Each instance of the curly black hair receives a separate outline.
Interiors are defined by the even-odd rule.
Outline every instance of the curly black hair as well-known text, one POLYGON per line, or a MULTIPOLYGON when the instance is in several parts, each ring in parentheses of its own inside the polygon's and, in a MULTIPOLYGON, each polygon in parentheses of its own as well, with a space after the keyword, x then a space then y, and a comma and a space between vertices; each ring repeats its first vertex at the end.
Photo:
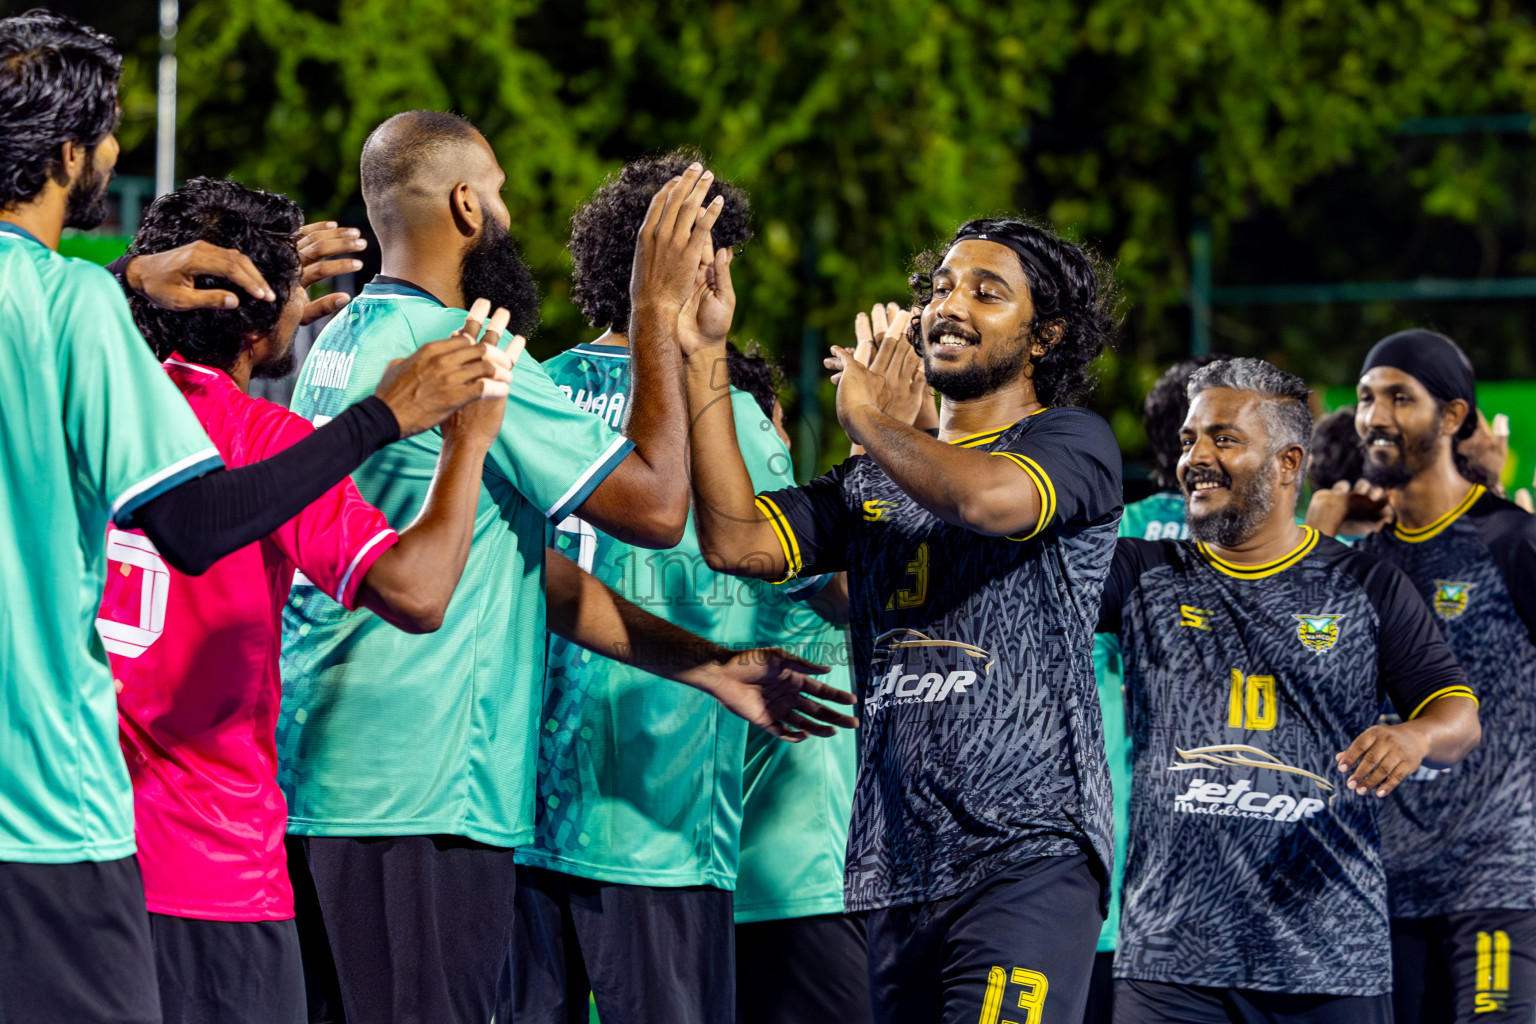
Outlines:
POLYGON ((745 353, 732 342, 726 342, 729 385, 751 394, 767 418, 772 420, 774 403, 778 400, 778 392, 783 383, 784 377, 780 367, 763 356, 757 343, 750 343, 745 353))
POLYGON ((1165 371, 1153 385, 1144 401, 1143 424, 1154 459, 1151 475, 1158 487, 1164 490, 1177 490, 1176 466, 1182 453, 1179 432, 1188 413, 1190 403, 1186 390, 1190 375, 1197 369, 1228 358, 1224 355, 1206 354, 1178 362, 1165 371))
MULTIPOLYGON (((1006 239, 1031 254, 1032 260, 1015 253, 1028 280, 1035 317, 1028 326, 1034 339, 1042 339, 1043 329, 1059 324, 1062 334, 1043 356, 1033 360, 1032 380, 1038 400, 1048 406, 1075 404, 1090 391, 1096 380, 1088 366, 1110 342, 1117 326, 1116 309, 1117 295, 1110 267, 1088 248, 1064 239, 1051 227, 1020 218, 982 218, 968 221, 960 226, 945 245, 919 253, 913 260, 909 284, 915 304, 924 308, 932 299, 932 278, 948 250, 963 236, 981 234, 1006 239)), ((915 317, 908 332, 908 340, 920 354, 922 350, 921 317, 915 317)))
POLYGON ((1313 429, 1308 479, 1314 490, 1326 490, 1342 479, 1352 484, 1364 476, 1365 450, 1355 424, 1356 409, 1353 405, 1340 408, 1320 418, 1313 429))
MULTIPOLYGON (((641 157, 609 175, 595 193, 572 216, 569 250, 574 262, 572 297, 592 327, 627 332, 630 309, 630 282, 637 235, 655 193, 672 178, 682 174, 693 161, 705 162, 701 154, 685 147, 663 155, 641 157)), ((707 194, 708 201, 722 194, 725 198, 724 207, 710 234, 716 248, 736 248, 752 238, 750 203, 744 190, 716 177, 707 194)))
MULTIPOLYGON (((286 196, 246 187, 232 180, 199 177, 156 200, 148 210, 128 251, 130 255, 159 253, 200 240, 244 253, 268 282, 277 297, 274 302, 244 301, 232 309, 200 309, 180 312, 163 309, 136 293, 129 299, 134 320, 158 357, 164 360, 174 352, 199 363, 227 371, 237 363, 246 339, 270 334, 275 329, 293 289, 303 286, 295 235, 303 222, 301 208, 286 196)), ((195 282, 198 288, 222 288, 241 293, 241 289, 222 278, 199 274, 195 282)))
POLYGON ((65 141, 87 146, 87 160, 118 124, 117 93, 122 61, 111 38, 64 16, 39 8, 0 21, 0 209, 10 209, 35 199, 50 179, 61 186, 67 183, 59 152, 65 141))

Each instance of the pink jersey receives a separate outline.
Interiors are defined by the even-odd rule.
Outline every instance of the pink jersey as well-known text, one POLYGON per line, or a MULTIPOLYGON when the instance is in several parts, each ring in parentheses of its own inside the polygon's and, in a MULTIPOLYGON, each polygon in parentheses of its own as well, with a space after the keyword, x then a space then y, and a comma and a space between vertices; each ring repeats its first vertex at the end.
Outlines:
MULTIPOLYGON (((168 915, 226 921, 281 920, 295 915, 284 850, 287 809, 276 779, 275 727, 280 705, 281 611, 297 568, 313 584, 351 609, 363 578, 380 554, 398 540, 382 513, 362 498, 349 478, 266 538, 227 556, 196 578, 170 568, 140 532, 108 529, 107 556, 111 562, 97 626, 108 652, 119 697, 120 737, 134 787, 137 843, 149 911, 168 915)), ((174 358, 164 365, 231 469, 268 457, 311 434, 311 424, 281 407, 244 394, 225 373, 174 358)))

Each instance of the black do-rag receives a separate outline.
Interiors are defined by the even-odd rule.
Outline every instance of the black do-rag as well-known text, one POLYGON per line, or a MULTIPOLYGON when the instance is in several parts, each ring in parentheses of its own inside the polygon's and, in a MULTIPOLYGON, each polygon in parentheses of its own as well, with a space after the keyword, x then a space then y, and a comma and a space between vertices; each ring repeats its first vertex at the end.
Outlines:
POLYGON ((1361 370, 1361 377, 1376 367, 1391 367, 1415 377, 1434 397, 1443 402, 1459 398, 1467 403, 1469 411, 1459 435, 1469 434, 1476 424, 1476 403, 1473 372, 1470 362, 1461 350, 1450 338, 1436 332, 1422 329, 1412 329, 1393 334, 1379 341, 1368 353, 1361 370))

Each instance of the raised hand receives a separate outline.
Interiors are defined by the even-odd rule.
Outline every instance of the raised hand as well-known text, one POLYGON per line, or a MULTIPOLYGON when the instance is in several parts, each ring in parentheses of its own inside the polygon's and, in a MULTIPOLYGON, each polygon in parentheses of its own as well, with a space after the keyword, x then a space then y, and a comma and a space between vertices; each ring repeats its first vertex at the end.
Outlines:
MULTIPOLYGON (((358 229, 340 227, 335 221, 305 224, 295 236, 302 269, 302 287, 308 288, 319 281, 342 274, 356 272, 362 269, 362 261, 352 258, 341 258, 346 254, 358 252, 366 248, 367 243, 358 229)), ((307 303, 301 318, 301 324, 308 324, 337 311, 350 301, 351 296, 341 292, 333 292, 307 303)))
MULTIPOLYGON (((445 445, 458 444, 473 444, 482 451, 488 451, 500 433, 506 404, 506 397, 471 402, 450 415, 441 425, 445 445)), ((471 306, 468 317, 459 335, 470 341, 477 339, 499 349, 501 339, 510 318, 508 310, 499 307, 484 325, 484 335, 480 334, 481 324, 490 308, 489 300, 478 299, 471 306)), ((513 369, 525 349, 526 341, 522 335, 514 335, 505 352, 513 369)))
MULTIPOLYGON (((479 319, 474 321, 475 333, 470 333, 470 322, 467 318, 465 326, 448 338, 424 344, 408 358, 391 361, 374 393, 388 405, 398 421, 402 439, 436 426, 457 410, 473 401, 506 399, 512 375, 512 357, 492 344, 474 341, 479 328, 479 319)), ((488 309, 490 304, 478 299, 473 308, 488 309)))
POLYGON ((234 249, 224 248, 199 240, 164 252, 133 256, 123 270, 129 287, 162 308, 179 311, 207 308, 236 308, 241 302, 236 292, 216 288, 199 289, 195 280, 199 274, 224 278, 256 300, 273 302, 277 296, 248 257, 234 249))
POLYGON ((825 737, 833 735, 836 727, 856 728, 857 720, 830 707, 823 700, 851 706, 856 701, 852 694, 827 685, 810 677, 827 671, 827 667, 808 662, 776 647, 739 652, 713 669, 707 691, 732 713, 782 739, 797 743, 809 734, 825 737))
POLYGON ((714 257, 710 232, 723 207, 723 197, 719 196, 706 205, 704 201, 714 176, 695 161, 683 174, 664 185, 653 198, 646 217, 638 233, 631 279, 632 309, 655 308, 676 317, 695 292, 701 266, 714 257))
POLYGON ((733 318, 736 300, 730 270, 733 255, 727 247, 710 252, 708 259, 697 269, 695 290, 679 314, 678 334, 683 353, 687 356, 708 348, 719 348, 725 346, 733 318))

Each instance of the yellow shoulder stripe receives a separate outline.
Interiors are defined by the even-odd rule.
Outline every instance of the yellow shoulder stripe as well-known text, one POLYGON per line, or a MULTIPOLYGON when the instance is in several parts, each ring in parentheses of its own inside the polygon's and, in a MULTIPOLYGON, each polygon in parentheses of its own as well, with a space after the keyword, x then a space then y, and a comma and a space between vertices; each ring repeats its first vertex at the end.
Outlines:
POLYGON ((1028 532, 1007 536, 1009 540, 1024 541, 1034 537, 1053 521, 1056 513, 1057 500, 1053 485, 1048 474, 1032 458, 1015 452, 1002 451, 990 453, 995 456, 1008 459, 1021 467, 1034 484, 1039 494, 1040 502, 1040 512, 1034 528, 1028 532))
POLYGON ((1015 426, 1016 422, 985 431, 964 436, 947 442, 952 445, 963 447, 977 447, 990 443, 1015 426))
POLYGON ((1465 497, 1454 507, 1426 526, 1416 530, 1407 530, 1399 524, 1394 524, 1393 529, 1396 536, 1400 539, 1410 543, 1421 543, 1437 536, 1464 514, 1485 494, 1486 488, 1481 485, 1474 485, 1465 497))
POLYGON ((1413 711, 1408 717, 1411 720, 1418 717, 1425 707, 1436 700, 1449 697, 1459 697, 1471 700, 1476 705, 1480 704, 1474 692, 1467 685, 1454 685, 1436 691, 1424 699, 1413 711))
POLYGON ((792 526, 777 505, 765 495, 758 495, 755 499, 755 505, 769 523, 780 543, 785 557, 787 572, 784 578, 774 582, 783 583, 796 577, 803 565, 801 554, 792 526))

